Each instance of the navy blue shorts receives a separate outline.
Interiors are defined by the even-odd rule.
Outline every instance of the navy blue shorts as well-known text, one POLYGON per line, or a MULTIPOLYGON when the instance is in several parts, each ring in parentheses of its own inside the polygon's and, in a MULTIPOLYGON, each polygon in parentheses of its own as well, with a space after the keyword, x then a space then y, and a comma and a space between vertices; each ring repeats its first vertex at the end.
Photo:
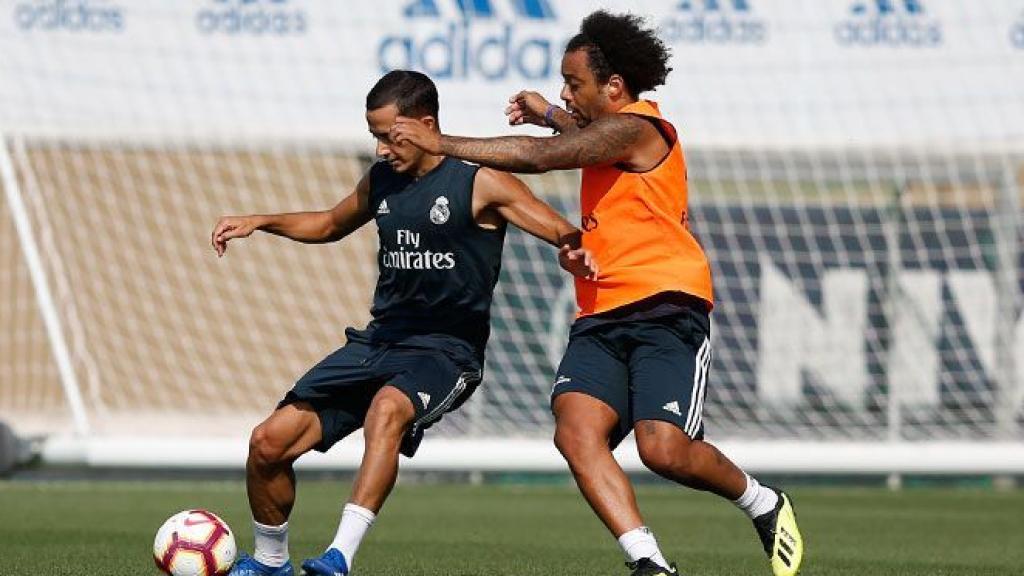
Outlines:
POLYGON ((411 458, 416 452, 425 430, 440 419, 445 413, 461 406, 473 393, 481 380, 482 372, 479 361, 447 350, 350 341, 346 345, 331 354, 307 372, 286 395, 278 407, 298 402, 308 402, 318 414, 322 429, 322 440, 314 449, 325 452, 338 441, 362 427, 374 396, 385 385, 390 385, 402 391, 411 401, 416 410, 415 420, 401 446, 401 453, 411 458))
POLYGON ((710 320, 708 314, 697 310, 685 310, 672 315, 652 319, 605 323, 571 336, 552 389, 552 403, 558 395, 568 392, 579 392, 602 401, 617 411, 619 422, 608 441, 613 449, 628 435, 638 420, 659 420, 674 423, 692 439, 702 439, 704 434, 702 414, 711 357, 710 334, 710 320))

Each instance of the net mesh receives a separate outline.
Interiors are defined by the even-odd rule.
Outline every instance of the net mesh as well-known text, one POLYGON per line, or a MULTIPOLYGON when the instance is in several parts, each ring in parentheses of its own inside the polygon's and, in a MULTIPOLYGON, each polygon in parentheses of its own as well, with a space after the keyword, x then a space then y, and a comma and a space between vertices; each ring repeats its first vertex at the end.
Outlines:
MULTIPOLYGON (((1020 376, 1016 365, 1021 281, 1020 162, 1003 155, 727 151, 691 151, 691 224, 706 249, 715 273, 714 357, 706 411, 709 433, 717 437, 882 438, 897 430, 900 438, 980 438, 1020 434, 1020 376)), ((217 260, 208 242, 212 225, 222 213, 276 212, 329 207, 352 188, 372 159, 362 150, 289 149, 276 151, 93 146, 18 141, 11 148, 91 421, 97 431, 126 432, 125 427, 153 418, 233 422, 266 414, 303 371, 344 342, 344 327, 365 324, 376 275, 376 241, 372 224, 338 244, 308 246, 261 234, 231 244, 225 257, 217 260)), ((514 229, 507 238, 501 279, 496 290, 485 383, 468 405, 441 425, 441 434, 548 436, 551 424, 547 398, 574 311, 571 281, 557 268, 552 248, 514 229)), ((8 266, 2 276, 7 300, 1 400, 11 419, 65 411, 63 394, 10 219, 2 229, 8 266)), ((541 197, 574 220, 578 218, 578 174, 565 172, 525 178, 541 197)))

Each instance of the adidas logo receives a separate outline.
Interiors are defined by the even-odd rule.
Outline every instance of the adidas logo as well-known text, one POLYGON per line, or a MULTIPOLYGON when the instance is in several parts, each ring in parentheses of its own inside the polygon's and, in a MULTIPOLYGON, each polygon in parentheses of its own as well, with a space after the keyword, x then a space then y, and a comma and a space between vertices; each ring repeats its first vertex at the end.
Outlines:
POLYGON ((431 397, 429 394, 422 392, 418 392, 418 395, 421 400, 423 404, 424 408, 427 408, 429 404, 431 397))
POLYGON ((711 44, 736 44, 740 45, 763 44, 767 41, 769 30, 768 21, 752 8, 750 0, 683 0, 670 15, 663 19, 659 24, 662 39, 670 43, 711 44))
POLYGON ((554 10, 548 0, 508 0, 504 2, 496 2, 492 0, 474 0, 470 2, 463 0, 457 0, 453 3, 440 0, 413 0, 403 10, 404 16, 425 18, 456 17, 464 19, 479 18, 490 19, 502 16, 518 19, 547 20, 555 20, 554 10))
POLYGON ((681 416, 681 412, 680 407, 678 401, 673 401, 666 404, 662 407, 665 410, 678 416, 681 416))
POLYGON ((516 83, 560 78, 560 64, 564 42, 564 27, 560 26, 552 0, 413 0, 404 3, 392 32, 381 37, 376 49, 378 69, 383 72, 395 69, 416 69, 428 74, 433 80, 481 80, 489 82, 512 81, 516 83), (434 57, 441 53, 448 57, 434 57), (489 57, 479 58, 486 52, 489 57))
POLYGON ((924 6, 924 0, 858 0, 850 7, 847 18, 837 24, 835 28, 835 36, 838 43, 843 46, 904 46, 918 48, 933 48, 941 45, 944 40, 944 31, 942 22, 928 14, 924 6))
POLYGON ((796 542, 794 537, 783 528, 780 528, 777 534, 777 541, 778 547, 776 551, 777 556, 780 558, 787 567, 791 566, 792 562, 791 558, 795 555, 794 547, 796 542))
POLYGON ((391 213, 385 198, 380 204, 377 210, 377 215, 385 215, 391 213))

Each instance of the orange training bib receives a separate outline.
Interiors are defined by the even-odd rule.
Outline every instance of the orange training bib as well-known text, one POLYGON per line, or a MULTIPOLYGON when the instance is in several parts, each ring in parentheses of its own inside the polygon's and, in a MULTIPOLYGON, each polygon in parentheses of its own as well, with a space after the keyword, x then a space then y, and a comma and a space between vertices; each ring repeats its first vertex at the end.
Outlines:
POLYGON ((711 304, 713 300, 712 283, 709 263, 701 247, 689 230, 687 214, 687 179, 685 162, 675 128, 662 118, 655 102, 642 100, 622 108, 619 112, 657 119, 671 146, 670 152, 654 169, 644 173, 627 172, 613 165, 582 168, 581 203, 583 246, 593 253, 600 270, 597 281, 575 278, 579 316, 603 313, 663 292, 678 291, 699 297, 711 304))

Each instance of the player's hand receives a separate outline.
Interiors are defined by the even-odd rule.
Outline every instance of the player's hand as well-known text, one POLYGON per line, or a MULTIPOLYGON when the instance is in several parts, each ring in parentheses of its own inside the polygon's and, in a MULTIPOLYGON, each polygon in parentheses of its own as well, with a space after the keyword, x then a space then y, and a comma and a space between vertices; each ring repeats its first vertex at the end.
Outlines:
POLYGON ((225 253, 227 246, 227 242, 231 239, 248 237, 258 227, 254 217, 250 217, 229 216, 227 217, 222 217, 217 223, 211 235, 211 243, 219 258, 225 253))
POLYGON ((429 154, 436 155, 441 154, 441 134, 417 119, 399 116, 390 130, 389 138, 394 144, 399 145, 407 142, 429 154))
POLYGON ((545 115, 550 104, 546 99, 537 92, 527 91, 522 91, 509 98, 510 105, 505 110, 509 125, 516 125, 531 124, 546 127, 545 115))
POLYGON ((563 245, 559 251, 558 257, 560 266, 574 276, 591 280, 596 280, 599 272, 597 264, 590 251, 581 247, 574 249, 567 245, 563 245))

